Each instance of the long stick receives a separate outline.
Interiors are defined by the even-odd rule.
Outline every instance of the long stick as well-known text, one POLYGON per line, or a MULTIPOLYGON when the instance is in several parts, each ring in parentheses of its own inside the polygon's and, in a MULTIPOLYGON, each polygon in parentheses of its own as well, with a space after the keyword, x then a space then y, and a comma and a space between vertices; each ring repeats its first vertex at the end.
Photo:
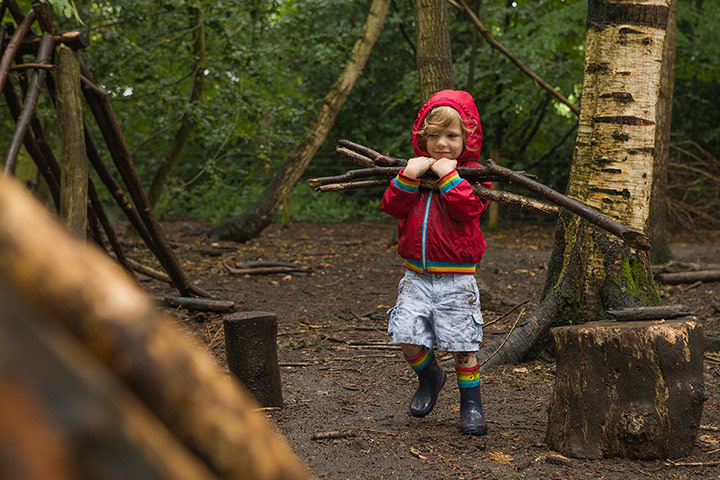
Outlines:
MULTIPOLYGON (((35 162, 38 170, 47 184, 53 199, 56 211, 60 210, 60 198, 59 171, 56 175, 49 163, 50 162, 40 146, 40 138, 33 139, 31 132, 26 132, 24 136, 24 144, 26 149, 35 162)), ((6 82, 3 89, 4 96, 12 117, 17 122, 22 108, 19 100, 10 82, 6 82)))
POLYGON ((91 178, 88 178, 88 194, 90 202, 99 222, 103 229, 114 252, 119 263, 125 267, 127 271, 132 274, 132 270, 127 263, 127 258, 114 229, 107 215, 91 178))
POLYGON ((35 18, 35 12, 31 9, 27 15, 18 26, 18 27, 11 38, 0 60, 0 90, 4 87, 6 81, 9 73, 10 66, 15 57, 22 39, 28 31, 35 18))
MULTIPOLYGON (((522 208, 534 210, 539 213, 547 215, 556 215, 560 212, 560 207, 535 199, 515 194, 510 192, 491 189, 478 185, 473 185, 474 193, 480 198, 517 206, 522 208)), ((390 183, 390 179, 380 179, 376 180, 370 180, 324 185, 316 187, 314 191, 321 192, 328 192, 385 186, 390 183)), ((422 180, 421 187, 438 190, 436 182, 422 180)))
POLYGON ((492 169, 494 178, 516 184, 549 200, 607 231, 623 239, 629 246, 642 250, 650 250, 649 238, 644 234, 634 230, 593 209, 579 201, 564 195, 542 184, 508 169, 495 164, 492 160, 488 160, 486 166, 492 169))
MULTIPOLYGON (((5 167, 4 174, 7 175, 13 172, 16 159, 29 124, 34 114, 40 91, 40 87, 47 70, 36 70, 30 83, 22 111, 16 125, 12 140, 5 157, 5 167)), ((37 59, 37 63, 48 64, 50 57, 54 43, 52 35, 47 34, 43 36, 37 59)))
POLYGON ((341 139, 337 142, 340 147, 344 147, 349 151, 357 152, 371 159, 375 165, 384 166, 404 166, 408 163, 405 159, 395 158, 387 155, 383 155, 376 151, 364 146, 345 139, 341 139))

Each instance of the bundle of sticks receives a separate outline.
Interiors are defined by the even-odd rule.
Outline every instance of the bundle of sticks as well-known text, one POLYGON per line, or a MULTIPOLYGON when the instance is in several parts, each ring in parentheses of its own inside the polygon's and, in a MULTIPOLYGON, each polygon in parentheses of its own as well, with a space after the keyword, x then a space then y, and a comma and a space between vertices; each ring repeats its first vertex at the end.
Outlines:
MULTIPOLYGON (((514 171, 500 166, 491 160, 487 160, 485 165, 480 167, 457 167, 458 174, 473 185, 474 192, 479 198, 514 205, 548 215, 558 214, 562 208, 577 215, 622 239, 628 246, 641 250, 649 250, 650 244, 646 235, 624 225, 579 201, 564 195, 539 182, 532 176, 520 171, 514 171), (489 181, 498 181, 518 185, 543 198, 543 200, 528 197, 510 192, 486 188, 479 183, 489 181)), ((341 138, 336 149, 337 154, 364 168, 349 171, 342 175, 309 179, 306 182, 318 192, 330 192, 387 185, 407 165, 407 160, 384 155, 367 147, 341 138)), ((436 181, 432 174, 426 174, 421 179, 421 188, 438 189, 436 181)))

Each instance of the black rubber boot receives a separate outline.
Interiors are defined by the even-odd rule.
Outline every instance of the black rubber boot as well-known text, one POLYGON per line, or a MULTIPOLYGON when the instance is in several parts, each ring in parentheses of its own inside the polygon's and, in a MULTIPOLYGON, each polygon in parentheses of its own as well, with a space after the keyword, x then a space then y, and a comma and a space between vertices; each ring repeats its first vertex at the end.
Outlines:
POLYGON ((479 386, 468 388, 459 388, 461 400, 460 410, 461 420, 461 430, 463 434, 484 435, 487 433, 487 425, 484 417, 481 398, 481 387, 479 386))
POLYGON ((431 357, 427 365, 421 370, 414 372, 418 375, 419 383, 418 387, 410 402, 410 411, 413 416, 418 417, 423 417, 430 413, 434 407, 440 391, 446 382, 447 374, 435 357, 434 353, 431 349, 430 353, 431 357))

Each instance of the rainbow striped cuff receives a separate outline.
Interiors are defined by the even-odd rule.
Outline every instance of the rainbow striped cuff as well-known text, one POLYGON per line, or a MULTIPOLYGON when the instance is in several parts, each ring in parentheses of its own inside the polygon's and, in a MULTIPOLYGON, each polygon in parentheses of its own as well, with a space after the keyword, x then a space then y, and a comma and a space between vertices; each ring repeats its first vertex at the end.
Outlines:
POLYGON ((424 369, 430 362, 434 357, 432 349, 428 350, 428 349, 423 348, 421 352, 416 356, 412 358, 405 357, 408 362, 414 371, 420 371, 424 369))
POLYGON ((420 184, 420 180, 415 180, 405 176, 400 173, 392 180, 393 185, 397 188, 403 191, 410 193, 414 193, 418 192, 420 184))
POLYGON ((451 190, 460 183, 462 179, 456 170, 455 170, 447 174, 439 180, 437 184, 441 194, 444 194, 451 190))
POLYGON ((455 367, 458 385, 461 388, 472 388, 476 387, 480 385, 479 368, 478 364, 477 366, 464 368, 460 367, 455 367))
POLYGON ((424 270, 422 261, 410 260, 406 260, 404 263, 404 267, 419 273, 438 274, 474 274, 476 270, 476 264, 469 264, 448 262, 426 261, 425 265, 426 271, 424 270))

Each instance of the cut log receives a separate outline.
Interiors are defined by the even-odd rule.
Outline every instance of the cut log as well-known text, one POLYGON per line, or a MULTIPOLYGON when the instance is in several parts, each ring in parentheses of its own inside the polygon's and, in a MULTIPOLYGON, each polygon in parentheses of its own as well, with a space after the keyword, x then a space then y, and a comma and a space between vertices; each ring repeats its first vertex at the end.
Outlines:
POLYGON ((224 327, 226 352, 229 369, 250 391, 263 407, 282 407, 283 403, 281 383, 277 351, 277 318, 275 314, 263 312, 243 312, 226 316, 223 321, 224 327))
MULTIPOLYGON (((80 29, 64 32, 53 36, 53 37, 56 44, 63 44, 75 51, 86 48, 89 45, 90 41, 89 31, 85 29, 80 29)), ((29 34, 25 36, 19 47, 18 52, 20 54, 34 54, 37 52, 40 40, 40 37, 29 34)))
POLYGON ((660 459, 683 457, 691 451, 697 437, 704 399, 703 368, 703 329, 697 321, 674 320, 660 323, 601 321, 552 329, 556 349, 557 379, 548 412, 547 447, 572 457, 586 458, 619 457, 641 459, 660 459))
POLYGON ((699 282, 709 282, 720 281, 720 270, 700 270, 694 271, 672 273, 660 273, 655 277, 659 282, 667 284, 681 284, 699 282))
POLYGON ((669 305, 667 306, 635 307, 618 310, 608 310, 607 312, 614 320, 623 322, 628 321, 659 320, 663 319, 667 320, 693 314, 685 305, 669 305))

